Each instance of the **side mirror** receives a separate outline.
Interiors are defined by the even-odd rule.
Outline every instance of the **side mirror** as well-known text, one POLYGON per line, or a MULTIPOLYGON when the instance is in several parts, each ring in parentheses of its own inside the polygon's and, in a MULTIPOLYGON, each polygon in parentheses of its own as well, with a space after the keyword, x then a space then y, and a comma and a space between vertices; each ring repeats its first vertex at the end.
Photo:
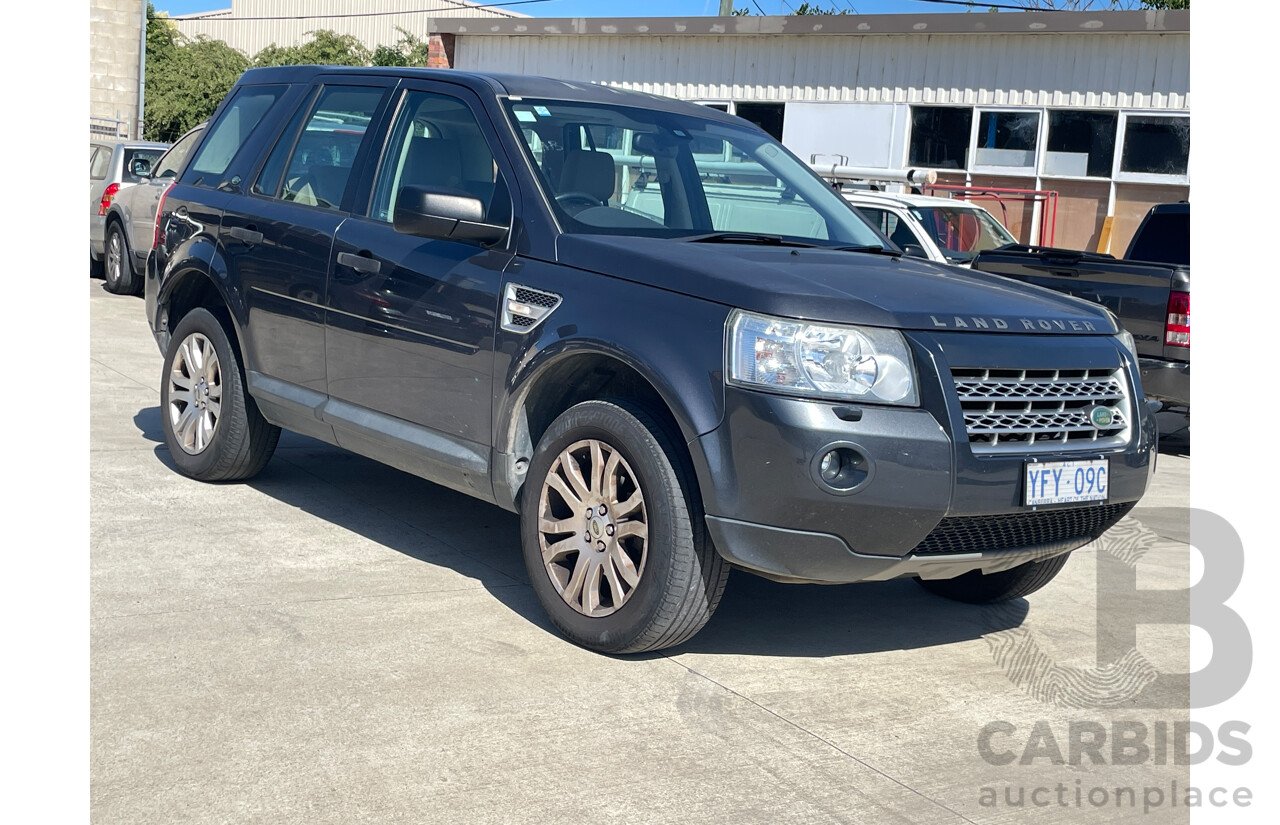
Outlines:
POLYGON ((922 246, 915 244, 907 244, 902 247, 904 255, 911 257, 915 257, 924 259, 928 259, 928 254, 922 246))
POLYGON ((131 173, 135 176, 141 178, 149 177, 151 172, 151 166, 150 161, 144 158, 136 158, 131 162, 130 169, 131 173))
POLYGON ((479 199, 461 190, 409 185, 399 189, 393 216, 393 227, 397 232, 426 238, 474 243, 487 247, 495 245, 505 238, 508 230, 506 226, 484 223, 484 205, 479 199))

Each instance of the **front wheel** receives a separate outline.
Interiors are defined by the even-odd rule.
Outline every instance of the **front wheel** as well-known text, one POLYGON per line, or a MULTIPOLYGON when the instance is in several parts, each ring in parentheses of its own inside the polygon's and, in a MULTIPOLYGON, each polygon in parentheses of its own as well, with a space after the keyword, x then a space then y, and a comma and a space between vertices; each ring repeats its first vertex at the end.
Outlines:
POLYGON ((238 358, 223 322, 209 309, 197 308, 183 318, 171 337, 164 364, 161 388, 161 417, 166 443, 179 472, 202 481, 239 481, 255 476, 266 464, 278 443, 280 429, 266 421, 247 392, 238 358))
POLYGON ((666 429, 644 409, 626 402, 590 401, 574 406, 555 420, 538 442, 521 496, 521 528, 524 557, 534 592, 556 627, 575 644, 605 653, 632 653, 679 645, 700 630, 715 610, 727 580, 728 568, 707 537, 692 476, 666 429))
POLYGON ((952 579, 931 580, 917 579, 920 585, 930 592, 952 600, 975 604, 984 604, 1011 600, 1028 595, 1047 585, 1063 568, 1070 554, 1066 553, 1040 562, 1028 562, 1008 570, 987 574, 974 570, 952 579))

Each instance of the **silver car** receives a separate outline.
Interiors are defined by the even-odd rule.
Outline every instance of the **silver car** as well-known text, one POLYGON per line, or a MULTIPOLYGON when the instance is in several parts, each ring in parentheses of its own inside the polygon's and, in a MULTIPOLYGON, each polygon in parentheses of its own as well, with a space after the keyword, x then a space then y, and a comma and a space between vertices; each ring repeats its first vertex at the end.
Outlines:
POLYGON ((120 193, 137 184, 142 178, 133 171, 139 161, 145 161, 148 167, 164 153, 169 144, 150 142, 128 142, 104 143, 90 142, 90 243, 91 271, 101 266, 106 256, 106 227, 108 210, 120 193))

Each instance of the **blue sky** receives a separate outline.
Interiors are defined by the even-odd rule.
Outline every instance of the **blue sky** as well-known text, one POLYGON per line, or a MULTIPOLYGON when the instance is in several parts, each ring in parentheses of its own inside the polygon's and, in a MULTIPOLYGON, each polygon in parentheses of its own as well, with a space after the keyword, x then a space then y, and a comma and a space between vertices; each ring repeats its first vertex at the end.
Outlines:
MULTIPOLYGON (((522 12, 540 17, 613 16, 689 16, 717 13, 720 0, 646 0, 634 4, 612 0, 547 0, 511 8, 522 12)), ((964 8, 914 0, 817 0, 820 4, 839 8, 848 7, 862 14, 963 12, 964 8)), ((230 0, 153 0, 157 9, 177 15, 227 8, 232 5, 230 0)), ((754 0, 767 14, 789 14, 789 9, 800 5, 801 0, 754 0)), ((750 7, 755 14, 760 13, 751 0, 734 0, 736 7, 750 7)))

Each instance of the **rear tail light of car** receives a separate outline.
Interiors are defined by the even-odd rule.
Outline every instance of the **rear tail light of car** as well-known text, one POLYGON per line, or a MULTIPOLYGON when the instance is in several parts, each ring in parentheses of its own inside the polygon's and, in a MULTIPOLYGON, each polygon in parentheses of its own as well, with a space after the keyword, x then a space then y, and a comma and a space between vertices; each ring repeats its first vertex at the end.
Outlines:
POLYGON ((112 183, 105 188, 101 197, 98 214, 100 216, 105 216, 114 198, 121 188, 119 183, 112 183))
POLYGON ((162 232, 162 226, 164 211, 165 201, 174 184, 171 183, 166 187, 157 204, 153 237, 153 250, 161 245, 165 239, 162 232))
POLYGON ((1167 312, 1165 344, 1169 346, 1190 347, 1190 294, 1185 292, 1172 292, 1169 298, 1167 312))

